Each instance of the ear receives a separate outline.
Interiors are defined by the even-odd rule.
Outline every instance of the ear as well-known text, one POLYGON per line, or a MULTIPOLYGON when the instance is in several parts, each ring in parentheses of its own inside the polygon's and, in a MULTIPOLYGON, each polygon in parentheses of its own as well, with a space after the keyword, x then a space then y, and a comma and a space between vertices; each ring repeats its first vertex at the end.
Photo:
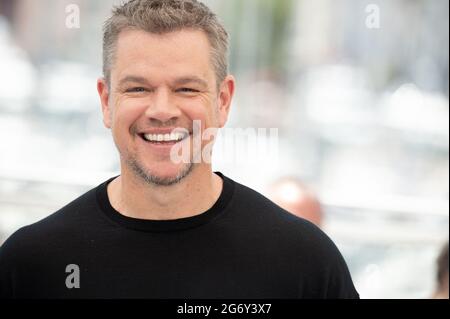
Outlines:
POLYGON ((97 80, 97 88, 101 103, 102 107, 103 119, 104 124, 106 128, 111 129, 112 125, 112 111, 109 104, 109 90, 108 85, 105 79, 101 78, 97 80))
POLYGON ((220 87, 219 96, 219 127, 222 128, 224 127, 228 119, 229 114, 232 100, 235 90, 235 78, 229 74, 222 83, 220 87))

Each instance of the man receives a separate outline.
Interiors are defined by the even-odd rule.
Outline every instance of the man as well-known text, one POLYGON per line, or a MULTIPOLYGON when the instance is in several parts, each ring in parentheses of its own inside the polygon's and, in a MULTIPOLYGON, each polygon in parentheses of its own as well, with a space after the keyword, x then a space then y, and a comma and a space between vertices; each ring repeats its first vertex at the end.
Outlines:
POLYGON ((437 270, 436 275, 436 287, 432 297, 434 299, 449 299, 449 243, 447 242, 441 249, 438 257, 436 261, 437 270))
POLYGON ((323 222, 323 214, 321 205, 316 195, 312 192, 300 181, 296 178, 292 177, 284 177, 274 182, 269 189, 269 198, 275 202, 278 205, 289 212, 297 216, 305 219, 315 224, 316 226, 321 227, 323 222))
POLYGON ((208 138, 195 147, 199 133, 194 123, 200 123, 201 132, 226 125, 236 81, 227 72, 228 35, 215 16, 206 6, 194 0, 135 0, 118 7, 104 26, 104 76, 97 85, 101 101, 105 126, 111 130, 121 161, 121 175, 102 184, 42 221, 21 229, 10 237, 0 250, 0 295, 5 298, 323 298, 358 298, 346 265, 333 242, 315 227, 285 212, 258 193, 235 182, 219 173, 214 174, 208 161, 193 161, 211 144, 208 138), (173 149, 188 149, 192 151, 188 161, 175 161, 173 149))

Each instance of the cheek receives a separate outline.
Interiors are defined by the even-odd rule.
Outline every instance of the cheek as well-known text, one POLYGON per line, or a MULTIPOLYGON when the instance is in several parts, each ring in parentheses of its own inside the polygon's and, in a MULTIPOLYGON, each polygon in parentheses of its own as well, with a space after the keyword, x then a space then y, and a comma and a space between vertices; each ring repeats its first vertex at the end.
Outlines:
POLYGON ((115 106, 115 110, 113 114, 113 119, 112 121, 113 125, 112 129, 117 138, 126 138, 130 133, 131 129, 137 122, 139 118, 145 110, 145 107, 136 106, 129 103, 123 102, 115 106))
POLYGON ((205 102, 201 100, 197 101, 192 101, 183 104, 183 113, 188 117, 190 121, 198 120, 202 120, 202 126, 207 127, 216 126, 218 119, 218 114, 217 105, 216 101, 209 102, 205 102))

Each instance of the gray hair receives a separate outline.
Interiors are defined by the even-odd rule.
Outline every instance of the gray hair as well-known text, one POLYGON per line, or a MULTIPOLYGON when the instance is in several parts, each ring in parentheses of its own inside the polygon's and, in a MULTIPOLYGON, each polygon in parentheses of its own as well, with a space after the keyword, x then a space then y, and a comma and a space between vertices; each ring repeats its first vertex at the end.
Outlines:
POLYGON ((103 48, 103 74, 109 86, 112 66, 114 62, 117 42, 120 32, 130 29, 141 30, 155 34, 163 34, 188 29, 201 30, 207 35, 211 48, 211 62, 216 73, 217 87, 224 80, 228 73, 228 57, 229 35, 214 13, 204 4, 196 0, 131 0, 123 4, 114 8, 112 16, 104 23, 103 48))

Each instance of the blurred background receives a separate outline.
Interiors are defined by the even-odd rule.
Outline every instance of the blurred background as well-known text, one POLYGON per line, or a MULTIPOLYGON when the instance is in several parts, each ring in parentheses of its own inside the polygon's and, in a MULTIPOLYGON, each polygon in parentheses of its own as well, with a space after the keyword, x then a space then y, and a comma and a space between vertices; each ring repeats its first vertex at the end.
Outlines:
MULTIPOLYGON (((436 258, 449 233, 449 1, 443 0, 206 0, 207 4, 218 13, 231 35, 231 71, 238 78, 237 93, 228 127, 279 128, 278 156, 250 154, 247 162, 229 161, 220 150, 215 154, 214 168, 242 183, 270 196, 269 186, 281 176, 297 177, 316 194, 322 205, 324 214, 322 228, 334 240, 346 259, 356 286, 362 298, 430 298, 436 285, 436 258)), ((34 222, 52 213, 86 191, 119 172, 118 156, 109 133, 102 125, 100 104, 96 91, 96 80, 101 74, 101 26, 116 1, 60 0, 0 0, 0 243, 20 227, 34 222), (79 21, 70 18, 79 8, 79 21)))

